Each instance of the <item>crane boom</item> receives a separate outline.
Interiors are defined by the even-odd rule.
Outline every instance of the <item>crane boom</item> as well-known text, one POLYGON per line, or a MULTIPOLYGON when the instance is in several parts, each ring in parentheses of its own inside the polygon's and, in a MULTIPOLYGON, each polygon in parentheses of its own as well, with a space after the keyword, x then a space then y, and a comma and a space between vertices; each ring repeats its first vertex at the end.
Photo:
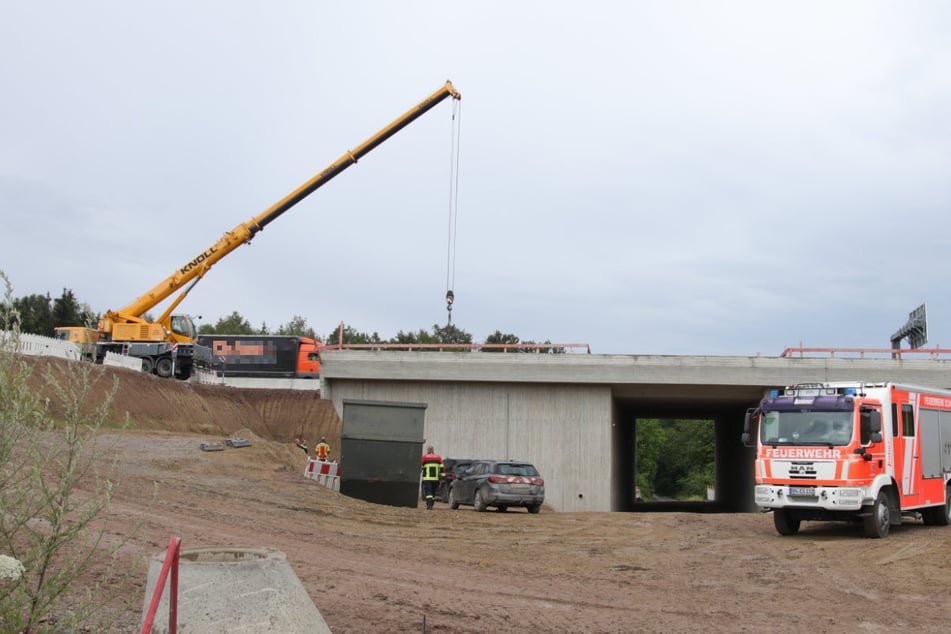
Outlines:
MULTIPOLYGON (((141 316, 180 289, 204 276, 212 266, 242 244, 250 242, 264 227, 402 129, 448 97, 462 99, 451 83, 447 81, 442 87, 354 149, 347 152, 329 166, 257 216, 226 233, 215 243, 193 259, 186 263, 152 289, 121 310, 107 312, 100 322, 100 332, 111 332, 116 322, 141 322, 141 316)), ((158 321, 163 322, 191 289, 192 283, 158 321)))
POLYGON ((447 98, 462 99, 448 80, 444 85, 354 149, 347 152, 329 166, 261 213, 224 234, 220 239, 197 256, 180 267, 153 288, 119 311, 108 311, 99 319, 98 330, 67 326, 55 328, 58 338, 93 347, 96 359, 101 361, 108 352, 117 352, 141 358, 144 370, 166 377, 174 373, 185 378, 190 374, 193 362, 200 355, 210 360, 210 351, 196 344, 197 332, 191 317, 171 314, 202 277, 218 262, 242 244, 248 243, 270 223, 395 134, 447 98), (159 318, 152 322, 143 316, 177 291, 181 291, 159 318))

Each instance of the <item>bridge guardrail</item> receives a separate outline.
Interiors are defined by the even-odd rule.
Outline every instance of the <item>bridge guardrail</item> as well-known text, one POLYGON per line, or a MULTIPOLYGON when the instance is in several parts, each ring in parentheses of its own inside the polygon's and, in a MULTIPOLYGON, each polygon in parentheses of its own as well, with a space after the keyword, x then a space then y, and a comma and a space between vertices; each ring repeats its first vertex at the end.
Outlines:
POLYGON ((932 359, 937 359, 942 356, 951 358, 951 349, 936 348, 932 349, 903 349, 881 348, 834 348, 804 347, 800 345, 799 347, 787 347, 778 357, 783 358, 801 358, 822 356, 846 358, 892 358, 899 359, 926 356, 932 359))

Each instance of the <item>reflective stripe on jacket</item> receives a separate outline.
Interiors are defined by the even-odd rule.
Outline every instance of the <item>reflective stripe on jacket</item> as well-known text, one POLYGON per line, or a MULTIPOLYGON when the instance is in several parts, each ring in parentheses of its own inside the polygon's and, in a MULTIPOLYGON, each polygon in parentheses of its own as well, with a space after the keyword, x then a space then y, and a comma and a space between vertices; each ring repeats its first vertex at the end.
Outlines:
POLYGON ((428 453, 422 457, 422 480, 439 480, 444 469, 442 458, 437 454, 430 454, 428 453))

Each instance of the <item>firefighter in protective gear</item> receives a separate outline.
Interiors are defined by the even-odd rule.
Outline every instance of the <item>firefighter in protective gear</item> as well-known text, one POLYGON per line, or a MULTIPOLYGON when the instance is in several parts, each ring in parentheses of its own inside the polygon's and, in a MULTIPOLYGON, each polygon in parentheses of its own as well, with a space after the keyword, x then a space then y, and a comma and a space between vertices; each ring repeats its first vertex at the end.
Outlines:
POLYGON ((321 461, 325 461, 329 460, 330 449, 330 445, 326 441, 326 436, 321 436, 320 441, 315 448, 315 452, 317 460, 321 461))
POLYGON ((422 480, 423 492, 425 497, 427 510, 432 510, 435 502, 435 496, 439 481, 445 475, 445 468, 441 456, 435 453, 433 446, 428 446, 426 454, 422 456, 422 480))

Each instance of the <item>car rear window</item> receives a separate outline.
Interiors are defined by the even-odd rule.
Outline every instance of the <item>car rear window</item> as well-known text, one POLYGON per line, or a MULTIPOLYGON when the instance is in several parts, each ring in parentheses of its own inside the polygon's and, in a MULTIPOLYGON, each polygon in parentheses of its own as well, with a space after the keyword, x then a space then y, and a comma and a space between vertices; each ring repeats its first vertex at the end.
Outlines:
POLYGON ((500 475, 504 475, 527 476, 536 477, 539 475, 534 466, 527 464, 498 464, 496 467, 496 472, 500 475))

